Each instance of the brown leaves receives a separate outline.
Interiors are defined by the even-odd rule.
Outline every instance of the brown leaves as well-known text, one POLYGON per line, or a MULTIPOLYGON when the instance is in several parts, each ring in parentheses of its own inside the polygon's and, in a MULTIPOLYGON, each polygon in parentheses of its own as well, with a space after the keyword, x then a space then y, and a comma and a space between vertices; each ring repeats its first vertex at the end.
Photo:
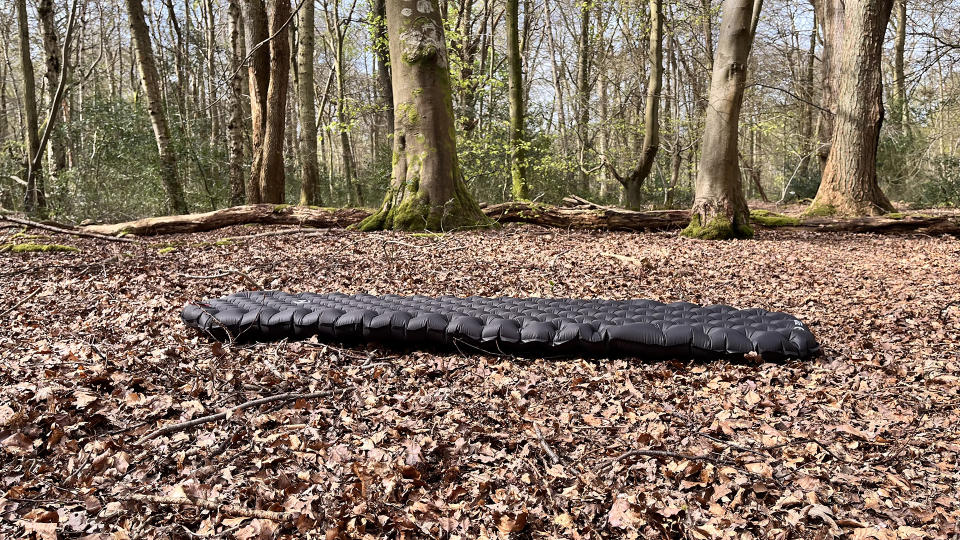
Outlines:
POLYGON ((15 322, 0 334, 0 517, 0 537, 29 535, 21 522, 67 535, 189 536, 288 537, 324 530, 330 538, 389 537, 747 537, 944 537, 957 526, 960 378, 960 311, 952 305, 960 295, 958 240, 763 232, 757 241, 690 245, 672 234, 558 233, 549 238, 522 227, 433 238, 337 231, 314 242, 287 235, 216 247, 219 236, 251 233, 247 227, 185 238, 176 258, 157 258, 156 249, 83 244, 78 268, 59 268, 55 254, 4 260, 13 271, 0 286, 0 305, 10 305, 42 283, 46 292, 18 309, 15 322), (802 365, 764 362, 646 362, 641 359, 538 359, 476 354, 472 349, 413 351, 309 342, 228 346, 185 331, 176 317, 183 302, 238 290, 235 282, 178 279, 223 267, 241 268, 259 283, 279 282, 283 289, 381 293, 630 298, 729 304, 788 311, 807 321, 826 347, 826 357, 802 365), (301 390, 350 389, 350 394, 263 406, 137 446, 132 442, 159 427, 231 408, 252 398, 301 390), (194 508, 112 501, 114 493, 198 495, 243 508, 297 514, 288 524, 194 508), (612 461, 626 450, 661 449, 665 454, 612 461), (417 249, 394 248, 383 258, 383 239, 418 245, 417 249), (58 512, 58 523, 38 522, 36 511, 58 512), (531 424, 537 425, 559 464, 546 452, 531 424))

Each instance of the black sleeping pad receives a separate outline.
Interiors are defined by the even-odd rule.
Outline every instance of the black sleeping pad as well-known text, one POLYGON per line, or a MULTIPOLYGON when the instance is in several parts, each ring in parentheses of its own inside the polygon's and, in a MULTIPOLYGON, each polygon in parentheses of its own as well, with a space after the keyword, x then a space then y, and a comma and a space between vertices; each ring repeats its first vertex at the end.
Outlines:
POLYGON ((688 358, 707 359, 737 357, 754 351, 769 359, 806 359, 818 353, 819 345, 807 327, 792 315, 758 309, 739 310, 725 305, 702 306, 683 302, 665 304, 649 300, 598 300, 531 298, 439 297, 325 293, 290 294, 278 291, 242 292, 185 306, 181 314, 184 323, 221 339, 268 341, 286 338, 303 339, 315 335, 322 341, 396 341, 412 346, 434 345, 457 346, 462 344, 490 350, 542 355, 571 354, 639 357, 646 359, 688 358))

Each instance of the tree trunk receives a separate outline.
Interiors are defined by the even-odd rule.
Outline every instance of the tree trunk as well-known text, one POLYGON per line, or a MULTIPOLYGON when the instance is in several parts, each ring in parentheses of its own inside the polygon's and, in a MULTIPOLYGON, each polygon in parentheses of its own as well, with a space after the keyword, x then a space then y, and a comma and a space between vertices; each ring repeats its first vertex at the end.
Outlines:
MULTIPOLYGON (((585 2, 581 5, 580 30, 577 71, 577 123, 578 147, 582 156, 586 147, 588 146, 590 113, 589 109, 590 99, 590 56, 591 52, 590 35, 590 14, 591 6, 589 2, 585 2)), ((581 165, 578 175, 579 181, 578 190, 585 195, 589 193, 589 178, 581 165)))
MULTIPOLYGON (((46 57, 46 87, 48 99, 48 106, 53 106, 59 82, 63 62, 61 56, 59 41, 56 31, 53 0, 40 0, 37 6, 37 13, 40 24, 44 53, 46 57)), ((55 177, 67 168, 66 154, 62 136, 55 130, 51 135, 49 143, 49 153, 48 157, 50 174, 55 177)), ((53 115, 62 115, 62 111, 53 111, 53 115)))
POLYGON ((807 213, 813 215, 831 214, 850 215, 875 215, 893 211, 893 207, 879 187, 876 171, 876 159, 881 125, 883 117, 881 61, 884 36, 894 0, 852 0, 846 5, 845 32, 838 64, 839 74, 843 74, 837 90, 835 123, 830 152, 817 195, 807 213))
POLYGON ((739 164, 738 139, 738 123, 745 85, 747 62, 763 0, 725 0, 706 116, 701 159, 695 187, 695 199, 691 213, 690 225, 683 231, 686 236, 709 239, 723 239, 752 236, 749 211, 744 195, 739 164))
POLYGON ((824 170, 830 152, 836 114, 836 99, 840 75, 838 60, 838 55, 844 33, 844 0, 811 0, 816 11, 816 20, 821 28, 823 45, 821 55, 823 79, 821 101, 818 155, 822 172, 824 170))
POLYGON ((221 135, 220 120, 220 107, 217 95, 218 90, 215 59, 216 53, 216 28, 214 18, 214 0, 204 0, 204 9, 206 17, 207 73, 207 99, 209 104, 206 110, 211 121, 210 128, 210 144, 215 147, 219 145, 221 135))
POLYGON ((339 2, 334 2, 332 15, 326 11, 328 28, 331 32, 329 46, 335 54, 334 63, 337 95, 336 112, 337 119, 336 128, 340 141, 341 158, 343 175, 347 189, 348 203, 364 205, 362 190, 355 177, 356 168, 349 131, 351 127, 351 114, 347 106, 346 79, 346 60, 345 56, 346 36, 339 13, 339 2))
POLYGON ((909 106, 906 87, 904 61, 907 19, 907 0, 895 0, 897 11, 897 20, 895 46, 895 103, 894 109, 897 114, 896 119, 900 124, 901 129, 905 131, 909 130, 910 119, 909 114, 909 106))
POLYGON ((374 0, 374 22, 372 34, 376 58, 378 91, 382 109, 382 122, 386 131, 391 131, 394 124, 394 108, 392 84, 390 66, 389 47, 386 22, 386 0, 374 0))
POLYGON ((268 36, 267 14, 262 0, 242 0, 242 15, 244 27, 244 36, 247 53, 250 57, 248 63, 252 149, 252 161, 246 189, 247 202, 251 204, 262 202, 260 181, 264 157, 262 150, 266 126, 267 93, 270 81, 270 50, 264 43, 268 36))
POLYGON ((230 197, 231 204, 235 206, 243 203, 245 199, 245 180, 244 155, 245 139, 243 97, 243 86, 242 63, 244 55, 243 38, 241 34, 243 25, 241 15, 240 0, 229 0, 228 12, 229 22, 228 32, 230 41, 230 66, 231 74, 228 100, 230 113, 227 128, 229 159, 230 197))
POLYGON ((659 148, 660 136, 660 121, 659 114, 663 75, 663 54, 662 50, 663 34, 663 0, 649 0, 650 14, 649 56, 650 70, 647 87, 644 115, 645 129, 638 166, 626 177, 620 175, 611 167, 607 166, 624 188, 627 208, 638 211, 642 205, 642 187, 650 174, 659 148))
POLYGON ((511 176, 512 180, 511 191, 512 197, 517 200, 524 200, 529 198, 529 187, 527 182, 526 149, 524 119, 525 115, 522 64, 522 58, 520 50, 519 23, 519 0, 506 0, 507 56, 509 93, 511 176))
POLYGON ((713 71, 714 56, 712 22, 712 4, 711 0, 701 0, 702 18, 702 30, 704 35, 705 49, 705 55, 708 68, 713 71))
POLYGON ((318 188, 319 182, 319 171, 317 145, 317 128, 315 100, 314 61, 315 37, 315 10, 313 1, 308 1, 300 8, 298 29, 299 33, 299 41, 297 55, 298 74, 299 120, 300 124, 299 141, 301 168, 301 180, 300 205, 318 205, 322 204, 318 188))
POLYGON ((272 9, 269 14, 271 40, 269 44, 270 61, 269 82, 266 97, 266 113, 263 143, 263 153, 262 168, 260 172, 260 191, 262 202, 280 204, 285 201, 285 177, 283 152, 290 65, 290 47, 285 24, 291 13, 291 0, 273 0, 271 4, 272 9))
POLYGON ((804 153, 800 169, 801 178, 808 178, 810 165, 816 150, 814 139, 814 109, 813 105, 815 97, 814 79, 817 35, 818 24, 816 19, 817 15, 815 10, 813 26, 811 30, 808 49, 805 62, 804 80, 803 84, 804 96, 807 102, 803 104, 801 127, 802 146, 804 153))
POLYGON ((26 172, 26 189, 24 197, 24 210, 29 213, 46 214, 46 207, 42 171, 39 167, 35 168, 31 166, 39 149, 38 120, 35 79, 33 64, 30 52, 30 39, 25 0, 17 0, 18 28, 21 62, 23 94, 22 101, 26 151, 27 155, 24 163, 26 172))
POLYGON ((443 23, 437 0, 395 0, 387 3, 387 19, 392 67, 394 101, 396 105, 392 181, 380 210, 361 224, 361 229, 446 230, 489 224, 489 220, 484 216, 463 183, 457 157, 450 79, 443 23))
POLYGON ((170 133, 164 104, 161 95, 160 82, 141 0, 126 0, 132 39, 135 47, 142 83, 147 99, 148 109, 156 140, 161 164, 161 178, 166 192, 168 210, 178 214, 185 214, 187 210, 183 188, 178 177, 176 158, 170 146, 170 133))

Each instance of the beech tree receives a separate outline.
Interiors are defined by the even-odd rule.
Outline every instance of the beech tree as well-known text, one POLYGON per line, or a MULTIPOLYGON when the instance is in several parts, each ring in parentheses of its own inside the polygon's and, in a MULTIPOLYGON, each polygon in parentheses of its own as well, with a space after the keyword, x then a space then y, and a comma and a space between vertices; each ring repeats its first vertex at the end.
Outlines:
POLYGON ((317 205, 321 203, 318 187, 319 181, 319 169, 317 153, 317 138, 318 134, 315 103, 316 97, 314 86, 315 15, 314 2, 308 1, 300 8, 298 30, 299 40, 297 54, 298 87, 297 91, 299 103, 298 109, 300 126, 299 139, 299 154, 301 162, 301 180, 300 205, 317 205))
POLYGON ((253 125, 253 159, 247 193, 248 203, 283 203, 285 198, 285 178, 283 150, 286 121, 286 110, 290 65, 290 46, 287 27, 291 13, 290 0, 270 0, 268 9, 262 0, 244 0, 243 15, 247 50, 253 54, 249 67, 250 81, 251 109, 253 125))
POLYGON ((435 231, 484 225, 489 223, 463 183, 457 155, 448 58, 443 21, 437 0, 393 0, 387 2, 386 11, 391 64, 393 99, 395 106, 393 164, 390 186, 379 211, 362 222, 360 229, 431 230, 435 231))
POLYGON ((182 185, 177 175, 177 161, 170 144, 170 132, 160 85, 159 77, 141 0, 126 0, 132 41, 134 45, 142 83, 147 99, 148 110, 156 141, 161 165, 161 179, 165 189, 169 211, 179 214, 187 214, 187 206, 182 185))
POLYGON ((893 211, 893 207, 879 186, 876 169, 877 148, 884 111, 883 102, 881 64, 884 36, 893 6, 893 0, 852 0, 847 2, 843 11, 844 28, 840 48, 834 51, 836 64, 831 73, 837 80, 833 86, 836 92, 834 121, 830 148, 817 194, 807 213, 813 215, 835 214, 846 215, 877 215, 893 211))
POLYGON ((245 30, 244 35, 249 58, 250 93, 253 153, 250 175, 247 185, 247 203, 283 203, 285 198, 285 178, 283 150, 286 121, 286 109, 290 67, 290 46, 287 27, 291 13, 290 0, 270 0, 268 9, 262 0, 243 0, 242 16, 245 30))
POLYGON ((690 224, 684 231, 685 236, 713 239, 722 239, 751 236, 750 216, 743 190, 739 162, 738 139, 738 125, 746 78, 747 63, 762 5, 762 0, 725 0, 713 69, 703 137, 702 154, 695 186, 695 195, 690 224))

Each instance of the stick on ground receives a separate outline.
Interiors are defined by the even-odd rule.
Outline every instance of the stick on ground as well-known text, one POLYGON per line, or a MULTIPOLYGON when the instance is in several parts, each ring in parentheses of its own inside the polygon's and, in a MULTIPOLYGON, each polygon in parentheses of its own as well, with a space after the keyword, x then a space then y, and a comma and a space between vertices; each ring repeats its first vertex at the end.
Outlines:
POLYGON ((329 390, 319 392, 307 393, 289 392, 248 401, 222 412, 175 424, 168 425, 150 432, 135 443, 139 445, 160 436, 184 430, 199 425, 223 419, 245 409, 268 403, 279 401, 287 401, 301 399, 310 399, 320 397, 328 397, 334 395, 339 391, 329 390))
POLYGON ((239 505, 223 504, 208 499, 189 497, 162 496, 139 494, 120 495, 117 499, 128 501, 147 502, 157 504, 164 504, 182 506, 193 506, 210 510, 226 515, 264 519, 281 522, 295 521, 300 514, 289 512, 280 512, 264 510, 250 509, 239 505))
POLYGON ((41 291, 42 287, 38 287, 24 297, 13 305, 0 313, 0 317, 7 315, 10 312, 15 310, 33 297, 41 291))

